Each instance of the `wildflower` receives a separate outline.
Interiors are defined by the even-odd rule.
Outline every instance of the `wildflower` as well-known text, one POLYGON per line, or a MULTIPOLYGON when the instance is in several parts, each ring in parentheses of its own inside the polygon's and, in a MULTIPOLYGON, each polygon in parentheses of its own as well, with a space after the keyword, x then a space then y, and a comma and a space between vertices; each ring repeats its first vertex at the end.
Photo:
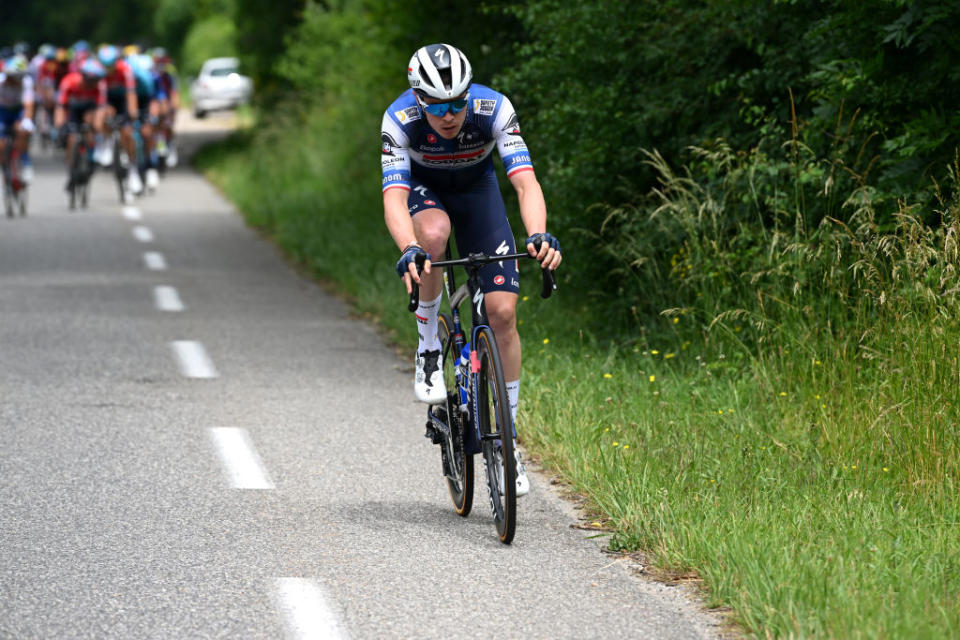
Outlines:
POLYGON ((822 362, 818 360, 815 360, 815 365, 818 366, 822 366, 822 362))
POLYGON ((821 397, 821 395, 820 394, 816 394, 815 397, 815 399, 819 400, 821 397))
POLYGON ((668 353, 664 355, 665 360, 666 359, 669 359, 675 357, 675 354, 673 353, 668 353))
POLYGON ((654 375, 650 375, 649 378, 649 382, 651 382, 651 383, 655 381, 655 377, 654 375))
POLYGON ((529 296, 525 296, 527 295, 523 296, 522 301, 527 301, 529 300, 529 296))
POLYGON ((728 413, 733 414, 734 412, 734 410, 732 409, 728 409, 728 413))
POLYGON ((624 445, 623 448, 624 450, 629 449, 629 445, 624 445))
POLYGON ((852 465, 851 468, 852 470, 856 470, 857 468, 857 466, 856 465, 852 465))
POLYGON ((605 433, 609 432, 610 429, 609 428, 605 428, 604 431, 605 433))
POLYGON ((826 409, 826 404, 821 404, 821 408, 823 409, 826 409))
POLYGON ((656 355, 660 354, 659 353, 659 351, 657 350, 651 350, 651 354, 656 355))
POLYGON ((543 340, 543 344, 545 345, 549 343, 549 338, 544 338, 543 340))
POLYGON ((606 379, 610 379, 613 377, 612 374, 608 373, 604 373, 603 376, 606 379))
POLYGON ((785 392, 781 392, 778 394, 782 397, 786 397, 787 395, 787 393, 785 392))
POLYGON ((615 441, 612 444, 612 446, 617 447, 619 446, 619 442, 615 441))
POLYGON ((673 323, 676 324, 679 322, 679 318, 678 317, 674 317, 673 319, 673 323))
POLYGON ((883 471, 885 472, 888 472, 889 470, 889 468, 887 467, 883 467, 883 471))

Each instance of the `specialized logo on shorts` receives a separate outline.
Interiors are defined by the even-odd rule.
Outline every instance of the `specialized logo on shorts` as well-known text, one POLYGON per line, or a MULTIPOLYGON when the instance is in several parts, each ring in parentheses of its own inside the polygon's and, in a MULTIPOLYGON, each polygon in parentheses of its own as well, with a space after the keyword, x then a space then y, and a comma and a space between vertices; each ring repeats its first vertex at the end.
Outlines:
POLYGON ((394 155, 392 149, 399 146, 395 140, 386 132, 382 132, 382 154, 387 155, 394 155))
POLYGON ((431 144, 435 144, 437 142, 437 138, 434 134, 430 133, 426 136, 427 141, 431 144))
POLYGON ((520 135, 520 129, 519 124, 518 117, 516 113, 514 113, 509 120, 507 124, 501 130, 511 135, 520 135))
POLYGON ((496 99, 474 99, 474 112, 480 115, 493 115, 496 105, 496 99))
POLYGON ((394 114, 398 121, 402 123, 410 122, 420 119, 420 109, 416 106, 412 106, 405 109, 394 112, 394 114))
POLYGON ((500 286, 504 284, 505 280, 504 276, 502 275, 496 275, 493 281, 495 285, 500 286))

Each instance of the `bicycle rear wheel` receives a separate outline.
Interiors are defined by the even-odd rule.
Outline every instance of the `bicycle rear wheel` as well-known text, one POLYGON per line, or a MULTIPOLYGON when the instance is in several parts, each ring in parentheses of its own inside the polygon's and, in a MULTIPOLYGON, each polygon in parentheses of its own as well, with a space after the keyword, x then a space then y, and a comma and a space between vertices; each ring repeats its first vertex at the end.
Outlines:
POLYGON ((516 523, 516 463, 513 448, 512 425, 507 394, 498 350, 493 332, 487 327, 482 327, 476 334, 476 347, 480 368, 476 390, 477 421, 481 431, 482 445, 491 505, 499 539, 504 544, 510 544, 514 538, 516 523))
POLYGON ((450 428, 450 436, 447 443, 443 443, 446 460, 445 469, 450 471, 445 474, 450 497, 458 515, 465 517, 471 512, 474 490, 474 455, 464 453, 463 429, 472 427, 465 424, 464 416, 460 413, 460 401, 456 377, 456 364, 459 355, 452 340, 453 322, 448 314, 442 313, 438 320, 438 333, 441 344, 442 370, 447 393, 446 408, 447 421, 450 428))

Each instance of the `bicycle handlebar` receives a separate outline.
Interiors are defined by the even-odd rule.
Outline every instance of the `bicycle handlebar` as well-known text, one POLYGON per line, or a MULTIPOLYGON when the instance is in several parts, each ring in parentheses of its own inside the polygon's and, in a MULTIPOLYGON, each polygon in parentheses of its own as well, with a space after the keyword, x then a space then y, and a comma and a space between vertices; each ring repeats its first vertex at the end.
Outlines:
MULTIPOLYGON (((473 253, 464 258, 432 262, 432 266, 440 267, 449 266, 480 267, 487 264, 504 260, 524 258, 537 259, 528 253, 519 253, 493 256, 473 253)), ((541 268, 542 283, 541 292, 541 297, 545 299, 549 298, 553 291, 557 290, 556 280, 553 271, 547 268, 541 268)), ((415 282, 411 282, 412 287, 408 307, 409 311, 414 312, 419 304, 419 285, 415 282)), ((425 256, 421 254, 416 257, 415 261, 419 274, 422 270, 425 262, 425 256)), ((535 247, 539 250, 539 246, 535 247)))

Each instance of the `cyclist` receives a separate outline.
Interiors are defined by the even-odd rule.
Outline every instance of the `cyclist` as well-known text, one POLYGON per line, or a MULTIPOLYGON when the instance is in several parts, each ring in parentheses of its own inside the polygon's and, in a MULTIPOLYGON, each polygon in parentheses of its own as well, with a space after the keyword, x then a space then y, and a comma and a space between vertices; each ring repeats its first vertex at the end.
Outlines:
POLYGON ((135 79, 141 137, 143 144, 146 169, 146 185, 151 190, 155 190, 159 183, 159 178, 154 151, 156 126, 159 121, 158 87, 154 74, 154 63, 151 56, 138 53, 127 57, 127 61, 133 72, 135 79))
MULTIPOLYGON (((87 143, 89 149, 93 149, 94 131, 101 131, 104 117, 104 109, 107 102, 105 77, 106 73, 103 67, 97 60, 88 58, 81 66, 79 71, 68 73, 60 83, 57 107, 55 113, 55 125, 61 132, 65 132, 65 125, 78 126, 85 124, 90 126, 87 143)), ((76 144, 76 134, 72 131, 66 134, 66 162, 69 175, 72 162, 73 150, 76 144)), ((72 174, 66 187, 68 191, 72 188, 72 174)))
POLYGON ((17 54, 5 61, 3 70, 0 74, 0 156, 5 153, 8 138, 13 140, 14 145, 21 155, 21 167, 20 178, 25 183, 31 183, 33 176, 33 167, 28 153, 31 134, 35 127, 33 122, 35 102, 33 79, 28 73, 28 60, 21 54, 17 54))
MULTIPOLYGON (((506 174, 517 193, 522 221, 528 235, 526 248, 545 268, 556 269, 562 260, 558 241, 546 231, 546 206, 512 103, 503 95, 483 85, 472 83, 472 69, 464 53, 448 44, 430 44, 415 51, 406 70, 410 87, 386 110, 382 123, 382 187, 386 226, 402 254, 396 265, 409 293, 412 281, 420 284, 420 305, 416 311, 419 338, 416 356, 415 397, 422 402, 439 403, 447 397, 439 365, 440 347, 437 331, 442 275, 430 270, 430 256, 443 255, 452 228, 461 257, 473 252, 504 255, 515 252, 514 240, 493 167, 492 152, 496 146, 505 167, 506 174), (427 257, 422 274, 418 274, 414 261, 419 254, 427 257), (534 251, 535 241, 542 241, 539 252, 534 251)), ((521 364, 521 347, 516 325, 516 307, 519 284, 516 260, 490 264, 481 271, 487 313, 500 350, 512 417, 516 420, 521 364)), ((517 453, 517 495, 526 495, 530 485, 517 453)))
POLYGON ((30 64, 35 83, 35 89, 38 95, 37 123, 40 127, 40 134, 42 138, 48 139, 52 126, 54 109, 56 102, 56 90, 58 85, 60 65, 56 58, 56 47, 51 44, 44 44, 39 47, 38 53, 30 64))
MULTIPOLYGON (((119 126, 122 144, 131 162, 128 172, 128 184, 133 194, 140 194, 144 189, 135 160, 137 156, 132 123, 138 121, 139 111, 135 78, 132 70, 128 63, 120 57, 120 53, 116 46, 104 45, 98 49, 97 56, 106 71, 107 103, 105 117, 104 139, 108 138, 113 126, 119 126)), ((97 153, 100 165, 107 166, 113 163, 112 148, 107 144, 103 144, 97 153)))
POLYGON ((155 74, 159 87, 158 95, 159 99, 160 136, 158 138, 158 144, 164 145, 166 154, 165 161, 167 167, 171 168, 176 166, 178 161, 176 146, 174 139, 174 125, 179 104, 179 86, 176 71, 166 50, 161 47, 156 47, 152 52, 155 64, 155 74))

